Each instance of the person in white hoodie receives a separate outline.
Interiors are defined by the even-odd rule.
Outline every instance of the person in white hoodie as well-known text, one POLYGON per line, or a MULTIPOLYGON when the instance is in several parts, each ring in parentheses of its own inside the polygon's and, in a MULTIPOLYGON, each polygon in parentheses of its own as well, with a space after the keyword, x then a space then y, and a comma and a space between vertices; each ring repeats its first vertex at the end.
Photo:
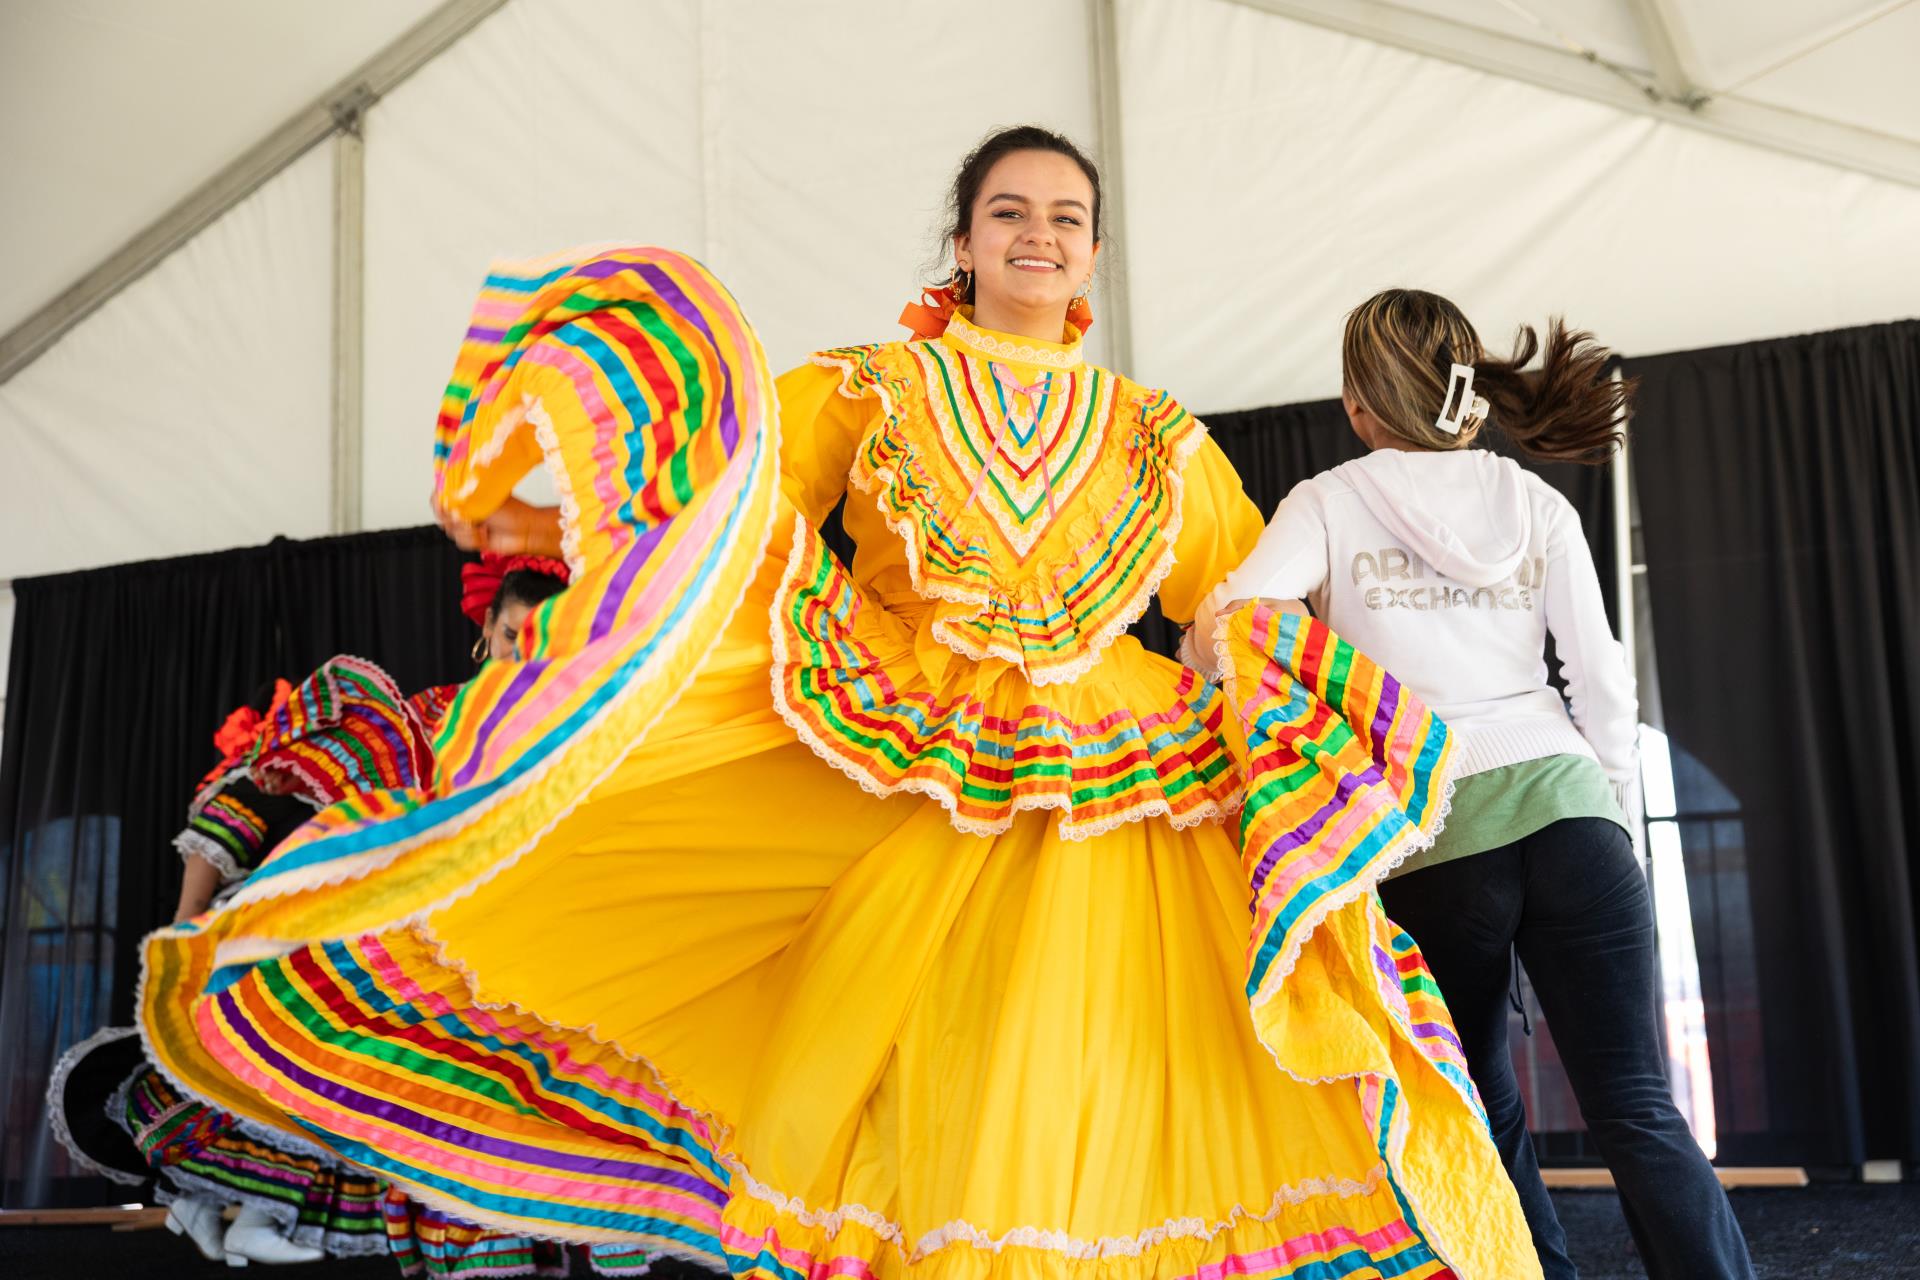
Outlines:
POLYGON ((1508 1051, 1506 998, 1515 953, 1532 980, 1589 1130, 1610 1170, 1650 1277, 1750 1277, 1745 1242, 1722 1188, 1671 1099, 1657 1025, 1651 899, 1625 816, 1636 778, 1637 709, 1632 678, 1609 627, 1594 566, 1574 508, 1552 488, 1511 460, 1471 446, 1489 423, 1531 458, 1604 463, 1617 446, 1630 387, 1606 377, 1607 351, 1557 321, 1550 327, 1541 370, 1525 371, 1541 348, 1534 330, 1522 327, 1511 359, 1491 357, 1458 307, 1434 294, 1395 288, 1370 299, 1348 316, 1343 343, 1343 406, 1370 454, 1299 483, 1280 504, 1250 557, 1205 599, 1182 655, 1206 671, 1217 618, 1250 600, 1298 601, 1414 691, 1451 729, 1455 743, 1451 808, 1433 846, 1409 858, 1380 889, 1388 914, 1416 940, 1444 994, 1549 1280, 1576 1275, 1535 1159, 1508 1051), (1567 702, 1549 684, 1545 649, 1550 635, 1562 666, 1567 702))

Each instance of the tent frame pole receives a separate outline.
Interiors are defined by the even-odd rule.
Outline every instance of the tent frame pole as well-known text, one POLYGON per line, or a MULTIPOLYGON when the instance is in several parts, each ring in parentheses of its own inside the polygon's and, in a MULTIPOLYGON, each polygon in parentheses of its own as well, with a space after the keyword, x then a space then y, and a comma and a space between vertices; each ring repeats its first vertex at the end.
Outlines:
POLYGON ((364 115, 357 115, 333 137, 334 172, 331 441, 331 529, 336 534, 356 532, 363 528, 362 457, 364 401, 365 307, 365 144, 362 132, 364 115))
MULTIPOLYGON (((1245 7, 1476 69, 1781 153, 1920 188, 1920 142, 1727 95, 1689 103, 1669 100, 1657 85, 1644 82, 1644 73, 1618 66, 1592 53, 1554 48, 1378 0, 1232 0, 1245 7)), ((1659 5, 1662 0, 1636 0, 1659 5)))
POLYGON ((1126 268, 1124 235, 1125 175, 1121 103, 1118 0, 1087 0, 1098 155, 1104 190, 1105 268, 1100 274, 1100 327, 1107 366, 1128 376, 1135 373, 1130 291, 1126 268))
POLYGON ((1652 62, 1656 86, 1664 100, 1694 110, 1704 106, 1712 94, 1705 88, 1706 76, 1673 0, 1629 0, 1652 62))

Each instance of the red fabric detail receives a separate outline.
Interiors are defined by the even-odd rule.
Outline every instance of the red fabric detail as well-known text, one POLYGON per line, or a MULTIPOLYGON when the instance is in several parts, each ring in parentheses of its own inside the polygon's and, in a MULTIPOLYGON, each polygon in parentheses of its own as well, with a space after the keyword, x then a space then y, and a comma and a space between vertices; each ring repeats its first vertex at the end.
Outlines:
POLYGON ((955 296, 948 287, 924 289, 920 300, 908 303, 899 317, 899 322, 910 330, 914 339, 934 339, 944 333, 956 306, 955 296))
MULTIPOLYGON (((908 328, 915 340, 931 340, 943 335, 959 302, 949 286, 923 289, 921 299, 907 304, 899 317, 899 323, 908 328)), ((1066 315, 1067 322, 1083 336, 1093 326, 1093 314, 1088 298, 1076 297, 1069 304, 1066 315)))
POLYGON ((486 615, 493 605, 504 577, 515 570, 525 570, 556 578, 564 583, 570 580, 570 571, 563 561, 549 557, 522 554, 506 555, 483 553, 480 559, 462 566, 461 612, 477 625, 484 626, 486 615))
POLYGON ((275 716, 292 696, 292 686, 284 679, 277 679, 270 707, 263 713, 245 705, 231 712, 213 737, 213 744, 220 755, 220 761, 200 780, 202 788, 238 763, 249 754, 270 719, 275 716))

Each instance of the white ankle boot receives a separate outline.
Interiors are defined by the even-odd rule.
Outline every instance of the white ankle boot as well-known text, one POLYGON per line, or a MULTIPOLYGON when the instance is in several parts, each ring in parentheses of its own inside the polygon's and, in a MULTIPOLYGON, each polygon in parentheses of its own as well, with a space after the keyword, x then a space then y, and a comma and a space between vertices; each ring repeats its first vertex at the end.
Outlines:
POLYGON ((185 1236, 208 1261, 220 1261, 224 1254, 222 1237, 225 1227, 222 1217, 222 1206, 212 1198, 190 1196, 177 1198, 169 1207, 166 1223, 167 1229, 174 1234, 185 1236))
POLYGON ((245 1266, 250 1260, 270 1265, 318 1261, 324 1256, 324 1251, 316 1247, 297 1244, 287 1238, 264 1211, 253 1206, 243 1206, 224 1238, 224 1255, 229 1266, 245 1266))

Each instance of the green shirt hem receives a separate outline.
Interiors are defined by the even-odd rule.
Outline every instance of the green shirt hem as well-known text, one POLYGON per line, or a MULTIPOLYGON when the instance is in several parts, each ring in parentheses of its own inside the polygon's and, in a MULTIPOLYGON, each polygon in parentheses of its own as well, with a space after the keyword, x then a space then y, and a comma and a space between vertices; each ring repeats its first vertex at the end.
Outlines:
POLYGON ((1582 755, 1562 754, 1497 768, 1456 781, 1446 824, 1430 847, 1411 856, 1388 874, 1390 878, 1509 845, 1563 819, 1587 817, 1606 819, 1632 832, 1597 761, 1582 755))

